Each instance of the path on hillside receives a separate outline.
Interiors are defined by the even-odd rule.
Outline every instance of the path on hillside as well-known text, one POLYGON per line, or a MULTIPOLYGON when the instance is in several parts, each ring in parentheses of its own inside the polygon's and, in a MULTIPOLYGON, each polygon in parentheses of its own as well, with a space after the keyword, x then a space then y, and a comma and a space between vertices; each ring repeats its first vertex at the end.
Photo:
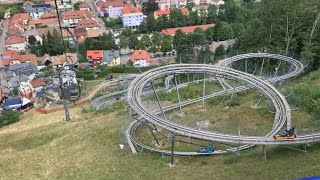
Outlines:
POLYGON ((85 99, 87 99, 91 100, 95 95, 96 94, 104 87, 110 84, 110 82, 108 81, 103 81, 90 89, 92 89, 92 91, 88 92, 88 93, 85 97, 85 99))

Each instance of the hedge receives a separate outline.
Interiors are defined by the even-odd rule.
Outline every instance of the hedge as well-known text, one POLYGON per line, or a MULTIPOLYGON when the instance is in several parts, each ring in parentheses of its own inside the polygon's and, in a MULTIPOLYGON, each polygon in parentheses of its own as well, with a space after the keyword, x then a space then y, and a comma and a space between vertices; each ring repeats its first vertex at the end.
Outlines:
POLYGON ((18 122, 20 119, 20 115, 21 113, 19 111, 5 110, 1 112, 0 119, 0 127, 2 127, 6 125, 13 124, 11 123, 18 122))

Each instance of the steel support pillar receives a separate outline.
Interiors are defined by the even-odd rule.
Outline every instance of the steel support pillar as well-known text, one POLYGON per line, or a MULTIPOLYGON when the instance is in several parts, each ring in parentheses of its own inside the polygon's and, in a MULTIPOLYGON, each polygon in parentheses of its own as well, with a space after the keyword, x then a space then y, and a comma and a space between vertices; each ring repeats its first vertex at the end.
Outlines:
POLYGON ((175 135, 173 133, 170 135, 171 143, 171 166, 174 166, 174 143, 175 145, 174 139, 175 135))
POLYGON ((68 108, 67 100, 65 98, 64 101, 64 105, 65 115, 66 121, 70 121, 70 116, 68 108))
POLYGON ((164 112, 160 103, 159 98, 157 94, 155 89, 154 84, 155 83, 151 82, 151 85, 155 95, 157 101, 160 109, 164 118, 164 119, 168 120, 167 119, 164 112))
POLYGON ((205 90, 206 82, 205 84, 206 78, 205 80, 206 73, 204 72, 203 86, 203 96, 202 103, 202 107, 204 110, 205 96, 205 90))
POLYGON ((261 77, 264 65, 264 57, 263 60, 262 65, 260 71, 260 75, 259 76, 261 77))
POLYGON ((158 145, 160 146, 160 144, 153 131, 149 126, 150 133, 151 132, 153 136, 153 137, 158 145))
POLYGON ((176 75, 174 75, 175 81, 176 90, 179 103, 180 115, 182 115, 182 109, 181 102, 180 98, 179 91, 177 84, 177 80, 176 75))
POLYGON ((267 152, 267 148, 266 145, 263 145, 263 157, 266 162, 267 159, 267 155, 266 157, 267 152))

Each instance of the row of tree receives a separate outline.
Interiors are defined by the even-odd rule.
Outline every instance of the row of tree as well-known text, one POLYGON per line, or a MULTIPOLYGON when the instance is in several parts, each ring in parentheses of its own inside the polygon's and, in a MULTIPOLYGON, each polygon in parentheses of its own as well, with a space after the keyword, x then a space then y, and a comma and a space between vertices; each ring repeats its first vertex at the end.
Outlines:
POLYGON ((192 11, 190 6, 189 14, 185 15, 178 9, 171 9, 169 17, 166 15, 162 15, 156 19, 155 19, 153 11, 149 14, 145 22, 140 25, 139 30, 144 33, 147 32, 159 31, 163 29, 180 27, 206 24, 215 23, 225 22, 231 24, 235 23, 240 24, 245 22, 248 15, 247 9, 243 7, 238 5, 232 0, 226 0, 224 5, 220 5, 219 9, 214 5, 209 5, 207 9, 208 10, 202 9, 196 11, 192 11))
POLYGON ((243 32, 240 33, 236 42, 235 49, 241 51, 259 51, 266 50, 285 54, 292 53, 303 56, 306 59, 310 61, 310 69, 318 69, 320 66, 320 54, 318 53, 320 50, 320 0, 314 0, 303 1, 295 0, 262 0, 259 4, 253 1, 247 0, 242 3, 241 8, 245 11, 241 11, 241 16, 246 18, 246 22, 240 19, 235 19, 235 22, 243 24, 244 28, 243 32))
POLYGON ((137 35, 135 34, 126 34, 122 33, 119 38, 120 40, 119 47, 125 49, 129 48, 130 49, 134 49, 139 50, 139 49, 143 50, 147 50, 154 53, 158 51, 159 50, 162 52, 167 52, 172 51, 172 47, 173 39, 171 36, 164 36, 160 33, 159 32, 155 32, 151 37, 151 39, 149 35, 145 34, 141 35, 140 41, 137 35))
POLYGON ((45 33, 42 37, 42 44, 34 45, 36 44, 35 39, 33 36, 30 36, 28 40, 31 45, 31 52, 39 56, 43 56, 44 54, 48 54, 52 56, 58 55, 59 54, 63 54, 65 49, 63 44, 65 43, 65 47, 69 47, 69 45, 68 41, 63 42, 63 38, 62 40, 61 35, 55 28, 52 33, 52 35, 50 31, 45 35, 45 33))

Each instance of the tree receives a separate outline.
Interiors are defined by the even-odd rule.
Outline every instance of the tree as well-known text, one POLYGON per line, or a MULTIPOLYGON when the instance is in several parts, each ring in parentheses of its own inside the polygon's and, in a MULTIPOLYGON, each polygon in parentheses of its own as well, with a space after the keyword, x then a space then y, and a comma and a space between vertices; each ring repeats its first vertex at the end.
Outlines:
POLYGON ((192 9, 195 5, 193 2, 191 3, 187 3, 186 9, 187 7, 189 11, 192 11, 192 9))
POLYGON ((166 16, 168 15, 160 15, 162 16, 158 17, 157 22, 157 30, 160 31, 160 30, 168 28, 170 26, 168 17, 166 16))
POLYGON ((146 46, 144 42, 142 41, 140 41, 137 45, 135 49, 138 50, 146 50, 146 46))
POLYGON ((155 53, 157 52, 157 47, 154 45, 152 45, 149 49, 150 52, 155 53))
POLYGON ((179 29, 178 29, 175 34, 174 38, 173 43, 176 47, 180 45, 181 45, 181 41, 184 41, 185 37, 186 39, 186 34, 185 34, 179 29))
POLYGON ((213 63, 215 62, 214 58, 214 54, 210 49, 208 45, 205 46, 205 47, 200 50, 199 55, 197 59, 198 59, 198 62, 196 62, 201 64, 203 63, 208 64, 213 63))
POLYGON ((152 44, 151 40, 149 36, 150 35, 145 34, 143 34, 141 38, 141 41, 144 42, 145 45, 148 49, 152 44))
POLYGON ((207 14, 206 10, 202 9, 200 9, 199 12, 199 24, 203 24, 201 25, 206 24, 207 24, 207 14))
POLYGON ((158 32, 154 32, 152 36, 152 43, 157 46, 160 46, 162 39, 162 34, 161 34, 158 32))
POLYGON ((210 4, 208 8, 207 21, 209 23, 216 23, 218 21, 217 8, 215 5, 210 4))
POLYGON ((129 38, 127 36, 121 35, 120 34, 119 41, 120 41, 119 44, 120 48, 126 49, 128 47, 129 43, 129 38))
POLYGON ((145 33, 148 32, 148 26, 146 22, 144 21, 140 24, 139 28, 139 32, 141 33, 145 33))
POLYGON ((235 36, 236 38, 241 36, 244 32, 245 31, 244 26, 242 23, 232 23, 231 26, 233 30, 234 34, 234 38, 235 36))
POLYGON ((124 28, 121 32, 120 36, 121 35, 129 37, 131 34, 132 36, 132 31, 128 28, 124 28))
POLYGON ((214 27, 215 30, 215 33, 217 40, 222 41, 230 39, 232 39, 234 36, 233 30, 231 25, 225 22, 223 22, 214 27))
POLYGON ((139 41, 137 37, 138 36, 132 35, 129 37, 129 48, 132 49, 136 49, 136 48, 139 43, 139 41))
POLYGON ((172 45, 168 39, 166 39, 162 41, 161 46, 161 50, 160 48, 161 52, 171 52, 172 50, 172 45))
POLYGON ((189 17, 188 24, 191 25, 199 25, 200 24, 199 15, 198 17, 198 12, 196 11, 192 11, 190 12, 189 13, 189 17))
POLYGON ((5 8, 1 6, 0 7, 0 19, 3 19, 5 14, 5 8))
POLYGON ((224 47, 225 46, 221 45, 217 47, 214 54, 214 58, 215 60, 219 60, 223 58, 225 56, 225 52, 224 47))
POLYGON ((150 13, 147 17, 146 19, 147 27, 148 32, 154 32, 152 31, 156 30, 156 25, 157 27, 156 21, 154 17, 154 13, 150 13))
POLYGON ((169 23, 169 27, 181 27, 186 25, 187 24, 187 20, 185 16, 183 14, 179 9, 170 9, 169 23))
POLYGON ((147 3, 145 8, 143 10, 144 15, 145 14, 149 14, 155 12, 153 11, 159 10, 159 6, 158 3, 153 2, 151 3, 147 3))
POLYGON ((193 44, 193 46, 199 46, 206 45, 207 43, 207 38, 205 33, 202 29, 198 28, 196 29, 195 29, 194 33, 191 34, 190 37, 193 44))
POLYGON ((214 28, 210 27, 209 28, 205 30, 206 37, 208 42, 211 43, 213 41, 214 37, 214 28))
POLYGON ((0 127, 16 122, 17 122, 21 119, 20 118, 21 113, 19 111, 5 110, 3 111, 2 112, 0 118, 0 127))
POLYGON ((80 6, 79 8, 80 3, 75 3, 74 6, 75 11, 76 10, 80 10, 80 6))

